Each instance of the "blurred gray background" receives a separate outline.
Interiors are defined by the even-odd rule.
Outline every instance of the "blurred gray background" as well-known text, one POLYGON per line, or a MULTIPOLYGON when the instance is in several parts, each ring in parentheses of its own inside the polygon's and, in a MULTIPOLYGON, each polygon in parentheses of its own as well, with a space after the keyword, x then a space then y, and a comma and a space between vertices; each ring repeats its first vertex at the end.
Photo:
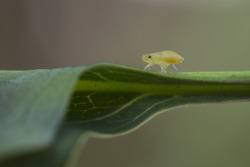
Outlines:
MULTIPOLYGON (((250 70, 250 18, 250 1, 244 0, 101 0, 45 0, 41 1, 35 0, 0 0, 0 66, 2 70, 21 70, 43 68, 52 68, 88 65, 99 62, 112 62, 144 69, 145 63, 141 61, 141 54, 166 50, 171 50, 177 52, 185 58, 184 62, 177 66, 184 71, 241 71, 250 70)), ((250 103, 232 103, 227 104, 196 106, 176 109, 157 116, 143 126, 130 134, 110 139, 91 139, 84 148, 76 167, 84 166, 89 167, 105 166, 114 167, 136 167, 140 166, 147 167, 157 166, 182 167, 250 167, 250 103)), ((153 70, 161 70, 157 67, 153 70)))

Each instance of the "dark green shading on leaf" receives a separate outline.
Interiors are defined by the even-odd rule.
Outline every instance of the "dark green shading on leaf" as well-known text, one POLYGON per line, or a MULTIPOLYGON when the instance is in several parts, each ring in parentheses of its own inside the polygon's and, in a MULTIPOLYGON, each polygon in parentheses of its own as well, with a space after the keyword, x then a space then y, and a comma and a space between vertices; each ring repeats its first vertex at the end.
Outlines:
POLYGON ((241 100, 245 100, 250 98, 250 72, 230 72, 178 73, 162 74, 151 72, 115 65, 103 64, 103 66, 94 66, 81 75, 72 99, 66 121, 69 124, 73 124, 89 131, 108 135, 120 133, 125 133, 143 123, 159 112, 183 105, 241 100))
POLYGON ((88 67, 66 68, 51 70, 38 70, 22 72, 4 72, 0 73, 0 108, 0 147, 5 149, 0 149, 0 160, 3 160, 14 155, 22 155, 16 158, 12 158, 1 165, 2 166, 14 167, 21 166, 40 166, 37 164, 48 166, 58 167, 64 164, 71 165, 80 147, 74 147, 76 142, 81 144, 80 135, 85 142, 89 135, 101 136, 99 135, 109 136, 127 133, 141 125, 158 113, 180 106, 187 105, 205 103, 213 103, 231 101, 241 101, 250 99, 250 72, 223 72, 175 73, 163 74, 112 64, 99 64, 88 67), (65 117, 63 125, 60 127, 64 115, 65 117), (70 154, 73 150, 74 154, 70 154))

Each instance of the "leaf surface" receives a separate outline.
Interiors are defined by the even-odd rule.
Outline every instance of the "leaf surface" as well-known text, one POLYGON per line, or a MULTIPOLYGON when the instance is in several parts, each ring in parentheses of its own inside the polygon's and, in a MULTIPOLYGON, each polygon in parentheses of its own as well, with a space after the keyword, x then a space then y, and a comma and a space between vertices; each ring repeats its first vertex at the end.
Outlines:
POLYGON ((46 166, 61 166, 64 164, 71 165, 77 155, 77 150, 81 147, 75 147, 75 143, 82 143, 78 140, 81 139, 85 142, 89 136, 112 136, 127 133, 137 128, 155 115, 173 108, 188 105, 207 103, 215 103, 233 101, 245 101, 250 99, 250 72, 186 72, 163 74, 119 65, 102 63, 86 67, 65 68, 50 70, 37 70, 18 72, 2 71, 0 74, 0 132, 0 159, 4 160, 9 157, 15 157, 4 162, 2 166, 17 166, 23 163, 26 166, 40 166, 46 164, 46 166), (51 159, 52 155, 56 157, 51 159), (70 154, 73 150, 74 154, 70 154))

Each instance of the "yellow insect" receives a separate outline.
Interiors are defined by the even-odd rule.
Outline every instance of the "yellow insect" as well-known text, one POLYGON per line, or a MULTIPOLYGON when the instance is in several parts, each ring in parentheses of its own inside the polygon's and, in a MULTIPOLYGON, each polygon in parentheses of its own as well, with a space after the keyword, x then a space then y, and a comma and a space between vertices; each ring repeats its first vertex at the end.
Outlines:
POLYGON ((177 64, 178 64, 184 61, 184 58, 177 54, 177 53, 170 51, 163 51, 159 52, 146 54, 142 56, 142 60, 147 63, 150 63, 143 69, 149 69, 150 71, 150 67, 156 64, 160 66, 162 71, 167 73, 167 68, 169 65, 173 65, 174 69, 178 71, 181 71, 174 65, 177 64))

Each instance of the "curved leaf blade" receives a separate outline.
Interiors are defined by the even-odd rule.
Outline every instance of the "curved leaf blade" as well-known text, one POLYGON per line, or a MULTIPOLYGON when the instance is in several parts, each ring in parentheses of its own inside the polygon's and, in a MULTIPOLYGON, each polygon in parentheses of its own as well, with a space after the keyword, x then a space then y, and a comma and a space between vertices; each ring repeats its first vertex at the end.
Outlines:
POLYGON ((85 133, 84 138, 84 142, 93 132, 95 136, 112 136, 127 133, 141 125, 154 116, 164 111, 180 106, 204 103, 212 103, 232 101, 242 101, 250 99, 250 72, 206 72, 192 73, 188 72, 163 74, 112 64, 107 64, 103 63, 87 67, 66 68, 50 70, 36 70, 20 72, 7 71, 0 71, 0 160, 5 160, 9 157, 15 155, 22 155, 18 157, 5 162, 0 166, 17 167, 15 166, 35 164, 35 166, 61 166, 66 163, 70 166, 72 161, 67 158, 74 159, 76 154, 71 155, 71 151, 77 152, 78 148, 74 147, 75 143, 82 133, 85 133), (66 115, 63 126, 60 126, 66 113, 66 115), (50 154, 57 157, 52 161, 50 154))
POLYGON ((55 136, 65 114, 65 111, 68 105, 71 95, 79 74, 85 68, 62 68, 64 69, 44 70, 18 71, 1 71, 0 74, 0 161, 11 156, 27 153, 42 149, 50 144, 55 136))
POLYGON ((81 126, 84 130, 101 134, 108 135, 126 133, 142 124, 156 114, 178 106, 205 103, 246 100, 250 99, 250 72, 225 72, 177 73, 171 73, 167 75, 158 73, 145 71, 123 66, 106 64, 95 65, 87 69, 81 76, 77 84, 69 109, 66 122, 77 126, 81 126))

